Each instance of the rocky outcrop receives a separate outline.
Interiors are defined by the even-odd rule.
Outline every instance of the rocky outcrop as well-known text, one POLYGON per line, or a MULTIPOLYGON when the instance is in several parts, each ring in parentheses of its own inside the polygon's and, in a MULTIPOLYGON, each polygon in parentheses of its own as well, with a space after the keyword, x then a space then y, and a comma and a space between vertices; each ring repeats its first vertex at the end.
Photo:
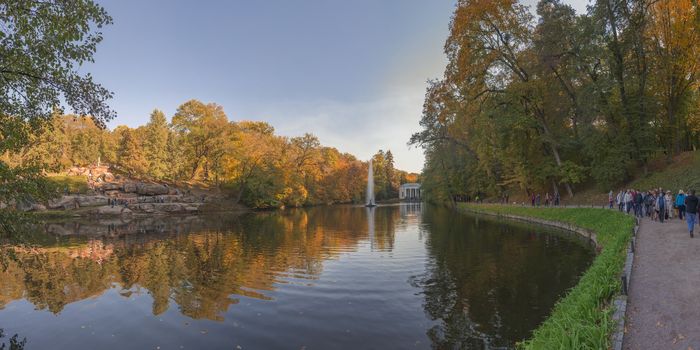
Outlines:
POLYGON ((199 204, 191 203, 139 203, 128 207, 132 209, 137 212, 150 213, 191 213, 199 211, 199 204))
POLYGON ((34 211, 45 211, 47 210, 46 206, 43 205, 38 203, 34 203, 32 206, 31 210, 34 211))
POLYGON ((104 196, 77 196, 75 199, 80 207, 101 206, 107 205, 108 203, 108 197, 104 196))
POLYGON ((99 207, 92 213, 97 215, 106 216, 111 216, 130 215, 133 213, 131 209, 121 206, 101 206, 103 207, 99 207))
POLYGON ((165 195, 169 194, 169 189, 167 186, 158 184, 150 183, 138 183, 136 192, 141 195, 153 196, 158 195, 165 195))
POLYGON ((136 193, 137 191, 138 186, 137 183, 133 183, 129 182, 123 184, 123 191, 127 193, 136 193))
POLYGON ((62 197, 48 201, 48 209, 65 209, 63 210, 72 209, 76 209, 80 206, 76 200, 76 196, 62 196, 62 197))
POLYGON ((100 188, 104 191, 109 191, 120 190, 122 189, 122 185, 119 183, 108 182, 100 184, 100 188))

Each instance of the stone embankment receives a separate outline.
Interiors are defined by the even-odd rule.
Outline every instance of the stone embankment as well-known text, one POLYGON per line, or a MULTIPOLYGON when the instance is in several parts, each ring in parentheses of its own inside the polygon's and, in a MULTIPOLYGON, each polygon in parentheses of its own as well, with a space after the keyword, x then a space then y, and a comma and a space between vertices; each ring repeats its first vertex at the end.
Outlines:
POLYGON ((217 197, 207 194, 195 194, 188 190, 182 190, 164 184, 130 181, 122 182, 99 182, 91 183, 91 193, 85 194, 65 194, 44 204, 38 203, 33 203, 26 209, 34 211, 57 210, 71 211, 74 215, 87 216, 118 216, 137 214, 159 214, 196 213, 200 211, 205 203, 217 202, 217 197))

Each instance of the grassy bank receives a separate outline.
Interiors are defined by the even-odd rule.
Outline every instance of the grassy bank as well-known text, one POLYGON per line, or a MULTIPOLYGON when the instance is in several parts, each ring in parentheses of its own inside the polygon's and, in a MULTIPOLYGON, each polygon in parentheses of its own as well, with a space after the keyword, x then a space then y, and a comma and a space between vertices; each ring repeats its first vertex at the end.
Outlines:
POLYGON ((634 219, 617 211, 591 208, 539 208, 508 206, 462 204, 461 208, 465 210, 531 217, 567 223, 596 232, 598 243, 602 249, 599 254, 576 286, 569 291, 555 306, 549 318, 534 331, 532 337, 518 345, 523 349, 609 349, 609 340, 614 327, 611 317, 613 311, 610 300, 619 293, 621 286, 619 276, 623 268, 626 256, 626 250, 634 223, 634 219))

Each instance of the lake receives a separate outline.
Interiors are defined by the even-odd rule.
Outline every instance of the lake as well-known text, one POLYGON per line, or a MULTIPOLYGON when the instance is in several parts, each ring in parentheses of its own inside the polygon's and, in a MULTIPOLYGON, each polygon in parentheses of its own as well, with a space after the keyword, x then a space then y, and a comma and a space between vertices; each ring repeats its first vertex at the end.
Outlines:
POLYGON ((337 206, 232 215, 145 218, 124 222, 120 220, 64 222, 49 224, 30 238, 33 248, 4 244, 0 256, 0 328, 5 329, 1 342, 9 343, 13 334, 26 339, 25 349, 383 349, 465 348, 470 349, 509 348, 527 337, 547 317, 556 301, 574 286, 595 257, 591 243, 571 233, 543 227, 463 214, 445 208, 416 204, 373 207, 337 206))

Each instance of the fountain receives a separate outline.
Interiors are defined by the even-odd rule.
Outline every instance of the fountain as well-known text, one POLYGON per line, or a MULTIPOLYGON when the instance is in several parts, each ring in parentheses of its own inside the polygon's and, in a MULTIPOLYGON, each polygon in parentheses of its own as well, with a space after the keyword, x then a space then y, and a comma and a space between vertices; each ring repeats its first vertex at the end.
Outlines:
POLYGON ((372 160, 369 161, 368 172, 368 180, 366 196, 366 207, 372 207, 376 206, 374 195, 374 190, 373 169, 372 160))

